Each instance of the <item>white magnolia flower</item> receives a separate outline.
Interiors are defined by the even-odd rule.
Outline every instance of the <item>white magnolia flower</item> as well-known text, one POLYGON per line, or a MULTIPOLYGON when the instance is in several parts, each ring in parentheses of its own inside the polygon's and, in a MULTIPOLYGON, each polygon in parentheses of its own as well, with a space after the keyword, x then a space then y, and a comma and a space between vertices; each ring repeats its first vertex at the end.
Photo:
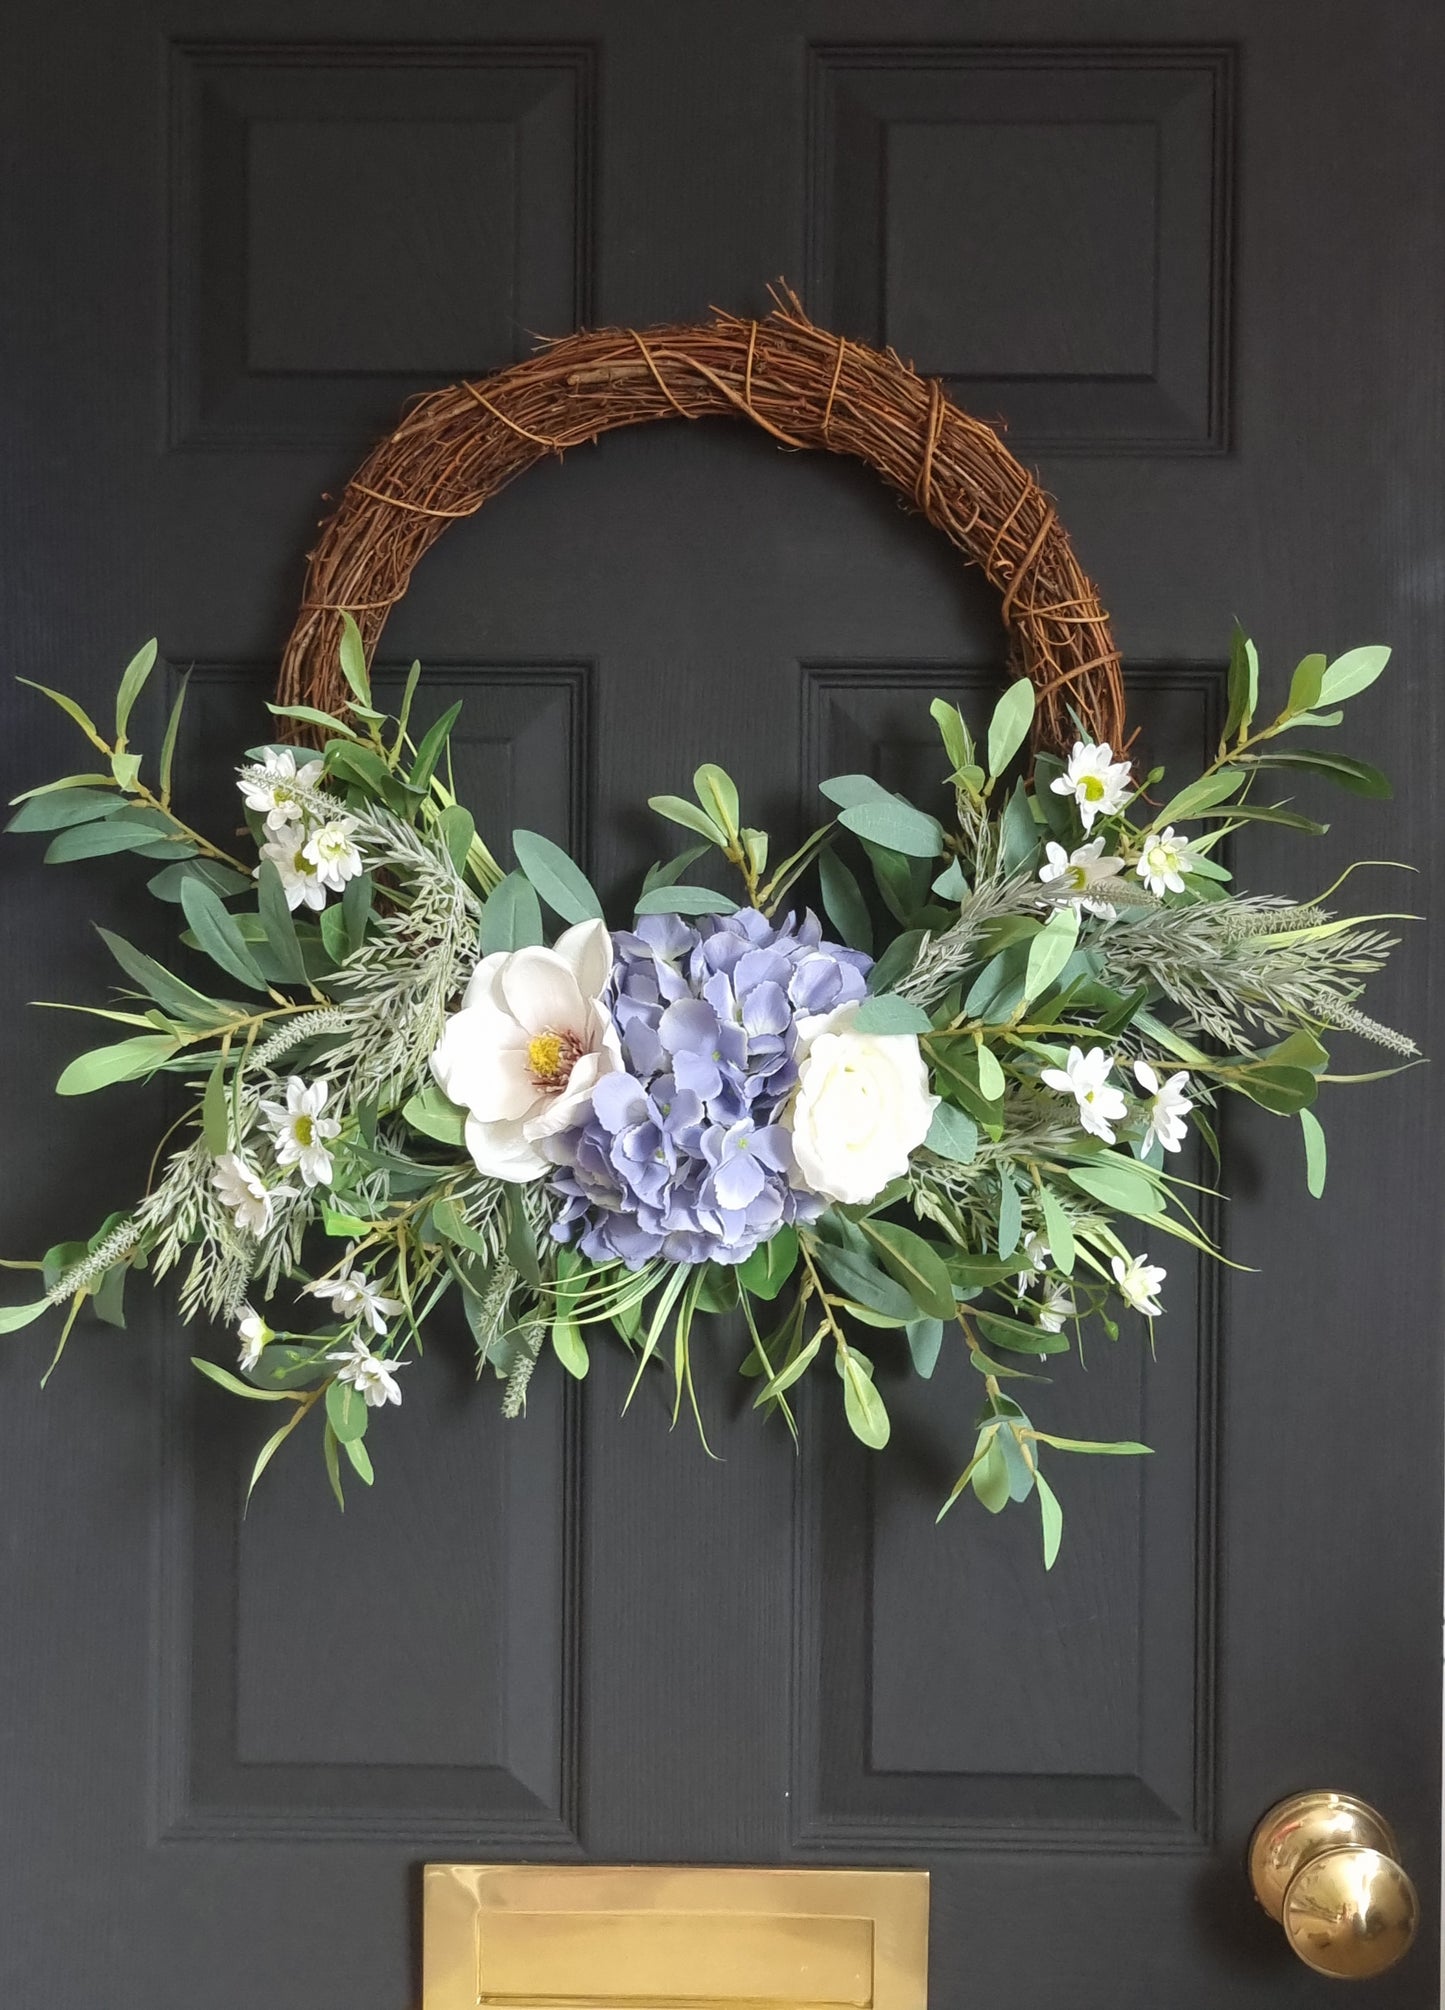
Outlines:
POLYGON ((513 1183, 531 1180, 550 1169, 542 1146, 550 1136, 586 1121, 593 1091, 601 1077, 624 1068, 617 1032, 603 999, 612 968, 612 941, 603 923, 593 920, 566 929, 553 948, 532 947, 484 956, 467 986, 460 1009, 448 1017, 430 1068, 444 1093, 467 1111, 466 1142, 475 1163, 483 1174, 513 1183))
POLYGON ((355 820, 347 817, 337 817, 315 828, 302 846, 301 857, 314 868, 317 880, 324 890, 334 893, 342 893, 348 881, 360 875, 364 868, 363 857, 351 837, 356 827, 355 820))
POLYGON ((1042 1069, 1040 1080, 1058 1093, 1075 1097, 1082 1127, 1108 1144, 1115 1143, 1115 1134, 1111 1126, 1125 1118, 1128 1106, 1121 1091, 1107 1080, 1115 1060, 1103 1047, 1092 1047, 1086 1055, 1078 1046, 1071 1046, 1064 1069, 1053 1067, 1042 1069))
POLYGON ((927 1067, 915 1034, 864 1034, 850 1029, 859 1006, 853 1001, 820 1018, 798 1022, 802 1046, 797 1089, 784 1121, 792 1128, 797 1185, 833 1200, 855 1204, 872 1200, 891 1180, 906 1174, 911 1153, 924 1141, 940 1098, 929 1090, 927 1067))
POLYGON ((298 797, 298 790, 313 789, 321 784, 323 765, 319 759, 306 762, 298 769, 294 752, 288 749, 270 751, 263 762, 242 771, 238 783, 247 809, 264 816, 266 828, 282 834, 289 824, 304 822, 305 812, 298 797))
POLYGON ((1153 1068, 1144 1060, 1135 1060, 1134 1074, 1146 1094, 1147 1128, 1141 1145, 1146 1153, 1156 1138, 1167 1152, 1181 1150, 1186 1134, 1186 1118, 1193 1105, 1183 1091, 1188 1081, 1187 1071, 1176 1072, 1161 1083, 1153 1068))
POLYGON ((237 1336, 241 1344, 238 1364, 243 1373, 254 1371, 261 1359, 264 1348, 275 1336, 265 1319, 246 1303, 237 1327, 237 1336))
POLYGON ((1194 857, 1188 840, 1176 835, 1172 826, 1146 838, 1142 854, 1135 867, 1136 873, 1156 897, 1161 897, 1166 891, 1185 892, 1184 874, 1193 869, 1194 857))
POLYGON ((264 1235, 273 1223, 275 1198, 292 1195, 294 1189, 284 1186, 268 1189, 257 1170, 239 1152, 228 1152, 214 1157, 210 1182, 222 1206, 230 1210, 237 1227, 258 1237, 264 1235))
POLYGON ((1150 1265, 1144 1257, 1131 1257, 1127 1260, 1117 1256, 1111 1259, 1111 1267, 1119 1294, 1131 1308, 1152 1318, 1160 1315, 1162 1309, 1156 1296, 1168 1273, 1164 1268, 1150 1265))
POLYGON ((399 1405, 403 1398, 395 1378, 397 1371, 409 1363, 386 1360, 373 1354, 362 1340, 357 1339, 351 1350, 329 1354, 326 1359, 340 1364, 336 1379, 357 1389, 368 1407, 380 1407, 388 1402, 399 1405))
POLYGON ((1042 1331, 1056 1333, 1062 1331, 1066 1320, 1076 1314, 1077 1306, 1066 1284, 1056 1283, 1046 1291, 1038 1312, 1037 1324, 1042 1331))
POLYGON ((1109 743, 1096 744, 1081 741, 1074 744, 1065 772, 1053 780, 1050 787, 1054 793, 1073 797, 1078 806, 1084 829, 1088 832, 1097 816, 1116 814, 1130 798, 1131 767, 1127 762, 1114 763, 1109 743))
POLYGON ((1108 902, 1091 896, 1091 890, 1104 884, 1124 871, 1126 862, 1122 857, 1102 856, 1105 839, 1101 836, 1069 852, 1055 840, 1046 843, 1046 862, 1039 870, 1039 881, 1049 885, 1059 883, 1056 897, 1077 901, 1086 910, 1107 919, 1114 919, 1115 910, 1108 902))
POLYGON ((401 1301, 382 1296, 362 1271, 349 1269, 334 1276, 307 1287, 308 1293, 330 1301, 333 1312, 345 1320, 363 1319, 377 1336, 386 1335, 389 1321, 404 1310, 401 1301))
POLYGON ((303 906, 318 911, 326 905, 327 890, 315 861, 308 857, 298 829, 262 846, 260 856, 276 867, 289 909, 293 911, 303 906))
POLYGON ((323 1078, 308 1085, 299 1077, 288 1078, 285 1104, 263 1100, 260 1108, 272 1131, 277 1162, 283 1166, 297 1165, 306 1186, 331 1185, 334 1163, 326 1145, 339 1134, 342 1125, 335 1119, 322 1116, 328 1098, 328 1084, 323 1078))

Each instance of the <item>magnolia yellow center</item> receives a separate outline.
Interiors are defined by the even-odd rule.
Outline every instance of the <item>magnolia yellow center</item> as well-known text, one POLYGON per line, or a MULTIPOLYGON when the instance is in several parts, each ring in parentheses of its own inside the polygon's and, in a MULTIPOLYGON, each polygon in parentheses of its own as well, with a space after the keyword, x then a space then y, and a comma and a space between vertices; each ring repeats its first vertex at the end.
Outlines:
POLYGON ((581 1050, 579 1043, 573 1035, 545 1032, 531 1037, 527 1050, 528 1069, 535 1086, 542 1088, 557 1088, 565 1086, 581 1050))

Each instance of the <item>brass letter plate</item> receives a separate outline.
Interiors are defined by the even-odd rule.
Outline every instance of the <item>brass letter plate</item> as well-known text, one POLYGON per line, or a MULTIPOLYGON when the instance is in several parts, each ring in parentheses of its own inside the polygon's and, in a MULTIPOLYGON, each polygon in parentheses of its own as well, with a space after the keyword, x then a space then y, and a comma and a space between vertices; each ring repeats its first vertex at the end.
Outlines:
POLYGON ((424 2010, 655 2010, 927 2010, 928 1875, 905 1871, 432 1864, 424 1872, 424 2010))

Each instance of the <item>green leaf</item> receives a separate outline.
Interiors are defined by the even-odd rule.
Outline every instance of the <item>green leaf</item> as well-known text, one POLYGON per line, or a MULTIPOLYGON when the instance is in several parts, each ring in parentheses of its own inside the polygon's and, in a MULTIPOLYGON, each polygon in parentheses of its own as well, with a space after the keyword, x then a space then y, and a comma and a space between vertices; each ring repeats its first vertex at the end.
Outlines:
POLYGON ((106 772, 89 771, 84 773, 58 778, 48 783, 37 785, 10 798, 11 807, 36 798, 66 792, 76 788, 98 787, 110 791, 114 776, 106 772))
POLYGON ((342 630, 339 645, 339 663, 344 677, 353 694, 362 706, 369 708, 372 704, 370 680, 367 665, 365 648, 357 623, 350 612, 343 610, 341 618, 342 630))
POLYGON ((1352 649, 1330 663, 1325 672, 1316 702, 1323 706, 1335 705, 1362 692, 1375 682, 1388 664, 1391 653, 1389 647, 1376 645, 1352 649))
POLYGON ((180 725, 191 674, 189 670, 182 676, 177 696, 168 717, 161 746, 158 773, 158 783, 162 804, 169 804, 171 794, 174 760, 180 725))
POLYGON ((845 944, 871 954, 873 947, 872 923, 859 883, 850 869, 829 846, 819 855, 818 868, 824 910, 845 944))
POLYGON ((1038 1197, 1044 1221, 1044 1232, 1054 1266, 1065 1276, 1072 1276, 1075 1262, 1076 1248, 1072 1226, 1067 1214, 1051 1189, 1047 1184, 1041 1186, 1038 1197))
POLYGON ((80 728, 90 740, 108 754, 111 750, 103 741, 92 719, 80 704, 66 694, 28 678, 18 677, 16 681, 29 688, 35 689, 48 698, 67 714, 80 728))
POLYGON ((360 1438, 341 1441, 342 1447, 359 1478, 369 1487, 374 1481, 374 1469, 364 1443, 360 1438))
POLYGON ((438 1233, 458 1246, 491 1262, 494 1256, 494 1250, 467 1222, 458 1204, 450 1196, 437 1201, 432 1209, 432 1220, 438 1233))
POLYGON ((938 727, 945 751, 955 772, 971 764, 975 755, 972 739, 958 706, 936 697, 930 704, 930 715, 938 727))
POLYGON ((1163 1212, 1165 1203, 1157 1185, 1135 1161, 1106 1153, 1085 1166, 1071 1168, 1066 1175, 1071 1184, 1111 1209, 1118 1209, 1137 1217, 1148 1218, 1163 1212))
POLYGON ((704 763, 696 770, 693 778, 695 793, 704 812, 731 841, 737 839, 740 823, 740 806, 737 788, 724 769, 714 763, 704 763))
POLYGON ((1002 1067, 993 1052, 988 1046, 980 1044, 977 1048, 977 1061, 979 1090, 987 1102, 992 1103, 1001 1100, 1005 1092, 1006 1084, 1002 1067))
POLYGON ((978 1127, 972 1118, 952 1104, 940 1100, 933 1113, 925 1143, 927 1148, 939 1156, 963 1165, 971 1164, 977 1156, 978 1127))
POLYGON ((952 903, 960 902, 968 892, 968 884, 959 859, 955 856, 942 872, 932 881, 931 890, 939 899, 952 903))
POLYGON ((438 826, 444 846, 458 876, 462 876, 465 870, 471 845, 476 835, 475 821, 471 813, 464 805, 453 803, 443 808, 438 819, 438 826))
POLYGON ((1276 1114, 1291 1115, 1302 1111, 1316 1099, 1318 1085, 1314 1073, 1301 1067, 1264 1065, 1243 1068, 1229 1077, 1232 1085, 1258 1104, 1276 1114))
POLYGON ((845 1298, 902 1326, 917 1318, 917 1309, 909 1292, 867 1258, 820 1241, 814 1245, 814 1254, 818 1263, 845 1298))
POLYGON ((930 1317, 910 1322, 904 1329, 914 1370, 924 1380, 931 1379, 941 1351, 945 1323, 940 1319, 930 1317))
POLYGON ((1086 1441, 1063 1437, 1040 1431, 1033 1431, 1032 1435, 1041 1442, 1062 1451, 1078 1454, 1113 1456, 1152 1456, 1152 1448, 1137 1441, 1086 1441))
POLYGON ((897 798, 888 800, 869 802, 842 809, 840 822, 855 835, 910 857, 931 858, 940 855, 944 848, 942 830, 936 819, 897 798))
POLYGON ((885 1036, 924 1034, 933 1030, 928 1014, 919 1006, 893 993, 881 993, 866 998, 859 1007, 851 1023, 852 1031, 885 1036))
POLYGON ((223 1056, 217 1060, 208 1077, 202 1101, 202 1127, 206 1149, 215 1157, 227 1152, 230 1140, 230 1123, 226 1076, 226 1060, 223 1056))
POLYGON ((998 1314, 974 1310, 972 1315, 990 1344, 1007 1352, 1030 1354, 1035 1356, 1067 1353, 1071 1350, 1071 1342, 1067 1334, 1047 1331, 1042 1327, 998 1314))
POLYGON ((374 886, 373 874, 364 872, 350 879, 344 887, 340 907, 345 931, 347 956, 354 955, 364 940, 372 909, 374 886))
POLYGON ((115 728, 117 747, 124 748, 127 728, 133 707, 157 660, 157 642, 153 637, 136 653, 123 674, 117 693, 115 712, 115 728))
POLYGON ((997 1514, 1007 1505, 1010 1495, 1008 1464, 999 1440, 1003 1432, 997 1431, 991 1434, 987 1449, 972 1470, 972 1485, 975 1496, 990 1513, 997 1514))
POLYGON ((881 1450, 888 1444, 890 1426, 886 1408, 870 1374, 851 1348, 841 1362, 846 1417, 853 1434, 870 1449, 881 1450))
POLYGON ((480 933, 480 947, 483 956, 542 944, 545 940, 541 911, 536 892, 527 877, 521 871, 515 870, 506 875, 487 897, 483 908, 480 933))
POLYGON ((420 743, 409 776, 410 787, 418 791, 427 790, 450 735, 463 708, 463 701, 458 700, 443 712, 427 731, 420 743))
POLYGON ((32 1323, 52 1308, 48 1297, 25 1304, 10 1306, 0 1306, 0 1334, 17 1331, 32 1323))
POLYGON ((325 1401, 327 1419, 339 1442, 343 1443, 363 1437, 369 1420, 366 1402, 360 1391, 352 1384, 334 1380, 327 1387, 325 1401))
POLYGON ((1388 799, 1394 794, 1389 780, 1379 769, 1367 763, 1329 752, 1313 750, 1294 750, 1241 757, 1253 767, 1262 769, 1307 771, 1318 774, 1359 795, 1379 799, 1388 799))
POLYGON ((181 890, 181 905, 188 923, 202 949, 223 969, 238 981, 262 992, 267 988, 266 981, 233 915, 226 909, 218 895, 200 880, 192 878, 184 883, 181 890))
POLYGON ((506 1217, 505 1253, 521 1281, 535 1289, 541 1288, 541 1277, 535 1235, 523 1204, 520 1189, 509 1186, 504 1204, 506 1217))
POLYGON ((4 828, 11 832, 45 832, 54 831, 107 818, 124 805, 118 793, 84 786, 78 786, 57 793, 30 796, 4 828))
POLYGON ((560 848, 541 835, 520 828, 512 833, 513 846, 519 865, 542 899, 565 921, 573 924, 604 917, 598 896, 581 870, 560 848))
POLYGON ((1036 1465, 1034 1472, 1034 1483, 1040 1506, 1042 1525, 1043 1559, 1046 1571, 1052 1569, 1060 1550, 1063 1522, 1062 1509, 1054 1493, 1036 1465))
POLYGON ((1076 947, 1080 922, 1080 910, 1077 903, 1069 902, 1055 908, 1040 931, 1029 944, 1022 1002, 1032 1000, 1047 990, 1063 969, 1076 947))
POLYGON ((268 703, 266 709, 275 716, 292 719, 318 727, 332 734, 355 737, 347 726, 332 714, 309 705, 284 706, 268 703))
POLYGON ((738 1282, 753 1296, 768 1301, 775 1300, 797 1265, 799 1245, 796 1229, 785 1224, 767 1241, 759 1245, 737 1269, 738 1282))
POLYGON ((216 1364, 199 1357, 191 1357, 191 1364, 207 1378, 232 1394, 241 1396, 250 1400, 268 1402, 283 1402, 291 1400, 285 1392, 258 1389, 216 1364))
POLYGON ((589 1352, 578 1325, 573 1318, 556 1318, 551 1325, 551 1343, 555 1354, 566 1372, 578 1380, 585 1378, 589 1365, 589 1352))
POLYGON ((694 804, 678 796, 664 794, 648 798, 649 807, 665 818, 706 838, 711 843, 726 850, 728 842, 727 836, 704 811, 694 804))
POLYGON ((148 889, 156 898, 173 903, 180 903, 182 886, 188 879, 196 879, 209 886, 224 898, 252 889, 254 882, 247 876, 213 860, 196 858, 177 862, 162 869, 147 882, 148 889))
POLYGON ((666 862, 656 862, 647 870, 641 890, 645 893, 656 887, 674 885, 681 881, 686 870, 708 851, 709 847, 704 844, 690 847, 666 862))
POLYGON ((127 792, 134 790, 142 763, 142 755, 131 752, 115 752, 111 758, 112 776, 120 790, 127 792))
POLYGON ((179 1050, 180 1042, 170 1035, 152 1034, 137 1036, 105 1047, 88 1051, 73 1059, 63 1071, 56 1085, 56 1093, 63 1095, 86 1094, 114 1084, 148 1075, 179 1050))
POLYGON ((729 914, 737 912, 738 904, 736 898, 705 887, 694 885, 658 885, 640 895, 635 908, 636 914, 662 914, 673 913, 683 915, 729 914))
POLYGON ((1232 633, 1228 680, 1228 711, 1221 741, 1229 741, 1241 728, 1247 728, 1257 707, 1259 672, 1258 660, 1254 645, 1236 621, 1232 633))
POLYGON ((1011 1179, 1004 1175, 1002 1179, 998 1215, 998 1255, 1002 1259, 1012 1256, 1018 1249, 1022 1236, 1022 1216, 1020 1196, 1011 1179))
POLYGON ((885 1269, 908 1293, 919 1311, 926 1316, 941 1319, 953 1319, 955 1306, 952 1282, 941 1256, 925 1239, 907 1228, 888 1221, 864 1218, 858 1225, 876 1251, 885 1269))
POLYGON ((1150 828, 1162 829, 1186 818, 1195 816, 1235 795, 1243 785, 1246 777, 1238 768, 1224 768, 1198 779, 1173 796, 1153 818, 1150 828))
POLYGON ((302 985, 307 982, 307 973, 294 923, 277 867, 272 860, 262 858, 258 874, 258 910, 281 982, 302 985))
POLYGON ((1012 684, 1000 699, 991 717, 987 737, 987 756, 990 775, 996 780, 1003 773, 1025 742, 1032 724, 1036 705, 1036 695, 1033 685, 1024 677, 1012 684))
POLYGON ((150 851, 160 835, 155 827, 140 822, 126 815, 123 805, 120 812, 102 820, 90 821, 61 830, 52 840, 43 856, 46 864, 70 862, 133 851, 150 851))
POLYGON ((1287 714, 1292 716, 1312 710, 1319 701, 1327 660, 1324 654, 1305 655, 1293 673, 1286 708, 1287 714))
POLYGON ((1298 1113, 1304 1138, 1306 1161, 1307 1189, 1313 1197, 1320 1198, 1325 1190, 1327 1165, 1327 1145, 1324 1131, 1313 1111, 1302 1107, 1298 1113))
POLYGON ((467 1111, 449 1101, 437 1084, 431 1083, 405 1103, 402 1113, 405 1121, 422 1135, 448 1146, 461 1147, 464 1142, 467 1111))

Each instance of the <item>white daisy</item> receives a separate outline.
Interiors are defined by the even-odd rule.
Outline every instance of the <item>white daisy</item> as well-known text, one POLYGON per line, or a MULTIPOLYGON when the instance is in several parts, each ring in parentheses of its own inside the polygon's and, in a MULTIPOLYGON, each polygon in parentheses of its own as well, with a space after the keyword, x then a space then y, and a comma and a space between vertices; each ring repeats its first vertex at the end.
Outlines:
POLYGON ((242 1314, 237 1327, 237 1336, 241 1343, 238 1365, 243 1373, 251 1373, 259 1365, 265 1345, 275 1336, 265 1319, 247 1304, 242 1306, 242 1314))
POLYGON ((322 1116, 328 1097, 328 1084, 323 1078, 308 1085, 299 1077, 288 1078, 285 1104, 263 1100, 260 1108, 272 1132, 277 1162, 283 1166, 297 1165, 307 1187, 332 1184, 334 1163, 326 1144, 340 1133, 341 1125, 336 1119, 322 1116))
POLYGON ((308 1287, 310 1294, 330 1301, 333 1312, 345 1320, 364 1319, 376 1335, 385 1336, 389 1321, 404 1310, 402 1302, 381 1295, 364 1273, 350 1268, 335 1276, 308 1287))
POLYGON ((1062 1331, 1066 1320, 1076 1314, 1077 1306, 1066 1284, 1058 1281, 1047 1290, 1038 1311, 1037 1323, 1042 1332, 1055 1333, 1062 1331))
POLYGON ((1172 826, 1146 838, 1141 856, 1135 867, 1136 873, 1156 897, 1162 897, 1166 891, 1178 893, 1185 891, 1184 875, 1194 868, 1194 857, 1188 839, 1177 837, 1172 826))
POLYGON ((395 1379, 396 1372, 408 1363, 387 1361, 373 1354, 363 1341, 358 1339, 350 1350, 327 1355, 327 1359, 341 1364, 336 1379, 357 1389, 368 1407, 379 1407, 388 1402, 399 1405, 402 1400, 401 1390, 395 1379))
POLYGON ((343 893, 347 881, 360 875, 364 868, 363 857, 352 839, 356 820, 346 817, 338 817, 315 828, 302 848, 301 857, 313 867, 320 885, 332 893, 343 893))
POLYGON ((1066 770, 1051 783, 1052 792, 1071 797, 1076 801, 1085 831, 1089 830, 1097 816, 1116 814, 1130 798, 1131 767, 1127 762, 1114 763, 1109 743, 1098 743, 1075 742, 1066 770))
POLYGON ((230 1210, 237 1227, 258 1237, 264 1235, 273 1223, 275 1198, 292 1195, 293 1189, 284 1186, 268 1189, 257 1170, 239 1152, 228 1152, 213 1158, 210 1182, 222 1206, 230 1210))
POLYGON ((276 867, 289 908, 293 911, 303 906, 318 911, 326 905, 327 889, 315 862, 308 857, 305 846, 299 842, 303 831, 299 828, 261 847, 261 858, 269 861, 276 867))
POLYGON ((1048 1269, 1052 1261, 1052 1255, 1048 1242, 1042 1233, 1034 1232, 1029 1235, 1023 1245, 1022 1254, 1027 1260, 1028 1268, 1018 1273, 1015 1286, 1021 1291, 1026 1291, 1037 1274, 1048 1269))
POLYGON ((1039 870, 1039 882, 1057 887, 1056 898, 1076 901, 1086 910, 1108 920, 1115 917, 1115 909, 1105 901, 1092 896, 1091 890, 1106 883, 1125 870, 1126 860, 1117 856, 1102 857, 1105 839, 1101 836, 1069 852, 1055 840, 1046 843, 1046 862, 1039 870))
POLYGON ((1121 1091, 1107 1080, 1115 1060, 1103 1047, 1092 1047, 1086 1055, 1078 1046, 1071 1046, 1064 1069, 1050 1067, 1041 1071, 1041 1082, 1061 1094, 1074 1096, 1077 1104, 1080 1122, 1085 1130, 1112 1145, 1115 1141, 1115 1133, 1111 1126, 1127 1116, 1127 1104, 1121 1091))
POLYGON ((288 825, 303 823, 306 814, 298 797, 298 790, 313 789, 321 784, 323 765, 319 759, 306 762, 298 769, 294 752, 289 749, 269 751, 263 763, 255 764, 241 771, 238 782, 247 809, 263 815, 267 829, 281 834, 288 825))
POLYGON ((1152 1266, 1141 1256, 1124 1259, 1117 1256, 1111 1259, 1111 1267, 1119 1294, 1131 1308, 1152 1318, 1160 1315, 1162 1309, 1156 1294, 1168 1273, 1163 1267, 1152 1266))
POLYGON ((1167 1152, 1180 1151, 1186 1136, 1186 1118, 1193 1105, 1183 1091, 1188 1081, 1187 1071, 1176 1072, 1161 1083, 1153 1068, 1144 1060, 1135 1060, 1134 1074, 1146 1094, 1147 1127, 1142 1143, 1146 1154, 1156 1138, 1167 1152))

